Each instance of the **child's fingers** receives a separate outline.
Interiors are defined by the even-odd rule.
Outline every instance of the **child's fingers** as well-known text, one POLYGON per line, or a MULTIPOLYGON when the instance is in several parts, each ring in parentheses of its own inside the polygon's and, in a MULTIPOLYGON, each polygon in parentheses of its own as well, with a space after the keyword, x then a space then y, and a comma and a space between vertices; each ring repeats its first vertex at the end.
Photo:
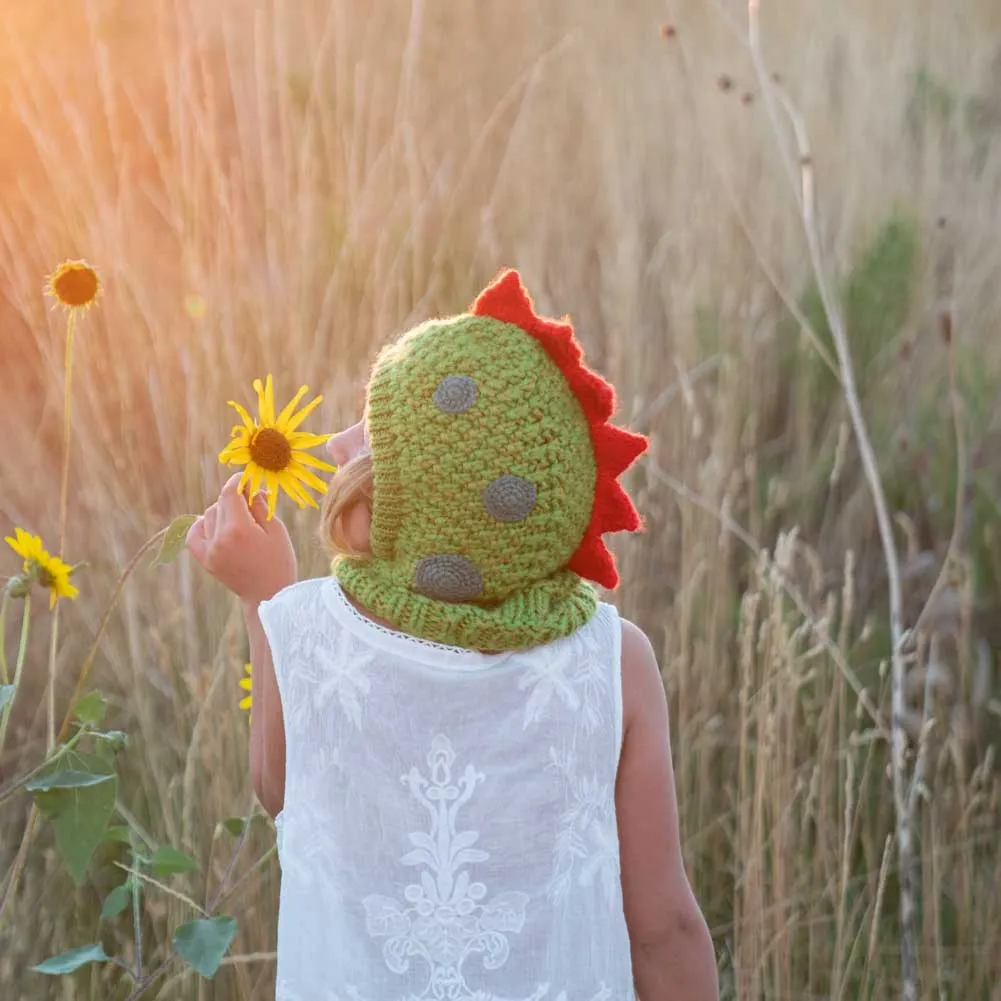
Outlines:
POLYGON ((239 484, 244 473, 238 471, 233 473, 223 486, 220 492, 220 498, 227 495, 239 493, 239 484))
POLYGON ((214 537, 219 519, 219 514, 217 505, 212 505, 206 511, 202 517, 203 532, 207 540, 214 537))
POLYGON ((192 525, 187 534, 185 542, 187 548, 197 562, 202 563, 207 545, 207 539, 205 533, 205 521, 204 516, 199 516, 192 525))
POLYGON ((246 497, 239 489, 239 483, 243 473, 237 472, 226 483, 221 490, 217 504, 220 514, 220 525, 235 525, 246 524, 250 519, 246 497))
POLYGON ((267 494, 261 491, 254 496, 249 507, 250 512, 258 526, 262 528, 266 528, 268 519, 268 507, 267 494))

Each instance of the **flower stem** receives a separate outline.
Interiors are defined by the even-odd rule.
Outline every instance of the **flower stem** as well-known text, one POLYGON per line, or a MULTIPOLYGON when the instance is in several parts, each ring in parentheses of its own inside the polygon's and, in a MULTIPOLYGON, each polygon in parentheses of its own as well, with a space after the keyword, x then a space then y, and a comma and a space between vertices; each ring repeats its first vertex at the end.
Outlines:
POLYGON ((133 849, 132 856, 132 864, 136 874, 130 875, 130 878, 133 882, 131 896, 134 936, 135 958, 135 970, 134 977, 137 982, 141 981, 143 976, 143 947, 140 906, 140 897, 141 889, 140 882, 135 875, 141 873, 141 863, 133 849))
POLYGON ((49 681, 47 688, 47 752, 51 753, 55 744, 55 698, 56 676, 56 658, 58 645, 59 615, 60 607, 58 603, 53 607, 51 620, 48 669, 49 681))
MULTIPOLYGON (((75 331, 77 310, 71 309, 68 313, 65 352, 63 446, 63 459, 60 492, 59 513, 59 556, 65 559, 67 530, 69 471, 70 463, 72 428, 72 384, 75 331)), ((57 663, 59 606, 57 602, 52 615, 48 669, 47 714, 47 750, 51 753, 55 743, 55 695, 57 680, 57 663)))
POLYGON ((6 618, 10 597, 5 587, 0 604, 0 683, 5 685, 10 683, 8 666, 6 656, 5 638, 6 618))
POLYGON ((29 633, 31 610, 31 594, 25 596, 20 639, 15 666, 13 683, 15 687, 14 695, 5 705, 0 716, 0 752, 3 749, 9 720, 17 694, 17 688, 19 684, 24 663, 26 658, 27 642, 29 633))
POLYGON ((135 570, 143 556, 158 543, 162 540, 168 529, 164 527, 141 546, 119 577, 90 649, 81 667, 75 688, 57 738, 60 742, 65 739, 72 719, 72 709, 82 693, 97 654, 99 646, 127 580, 135 570))
POLYGON ((65 361, 64 401, 63 451, 63 461, 59 513, 59 555, 65 559, 66 536, 67 532, 68 489, 71 437, 72 430, 71 409, 74 340, 77 310, 71 309, 68 316, 66 338, 65 361))

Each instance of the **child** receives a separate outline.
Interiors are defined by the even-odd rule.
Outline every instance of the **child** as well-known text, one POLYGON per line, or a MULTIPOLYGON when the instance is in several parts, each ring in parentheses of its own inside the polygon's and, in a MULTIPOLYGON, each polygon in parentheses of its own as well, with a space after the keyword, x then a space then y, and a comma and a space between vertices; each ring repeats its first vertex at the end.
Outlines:
POLYGON ((646 447, 646 439, 612 427, 613 389, 585 366, 571 326, 537 316, 516 272, 505 272, 481 294, 469 313, 420 325, 380 354, 369 383, 364 419, 327 445, 337 469, 324 503, 323 535, 335 554, 332 577, 297 582, 297 565, 287 532, 258 496, 247 506, 235 475, 188 535, 193 558, 243 600, 255 674, 250 757, 254 788, 278 826, 282 875, 277 954, 277 1001, 629 1001, 707 1001, 718 997, 712 943, 682 865, 665 696, 655 657, 646 635, 597 598, 589 579, 614 589, 619 578, 602 534, 640 528, 637 512, 616 479, 646 447))

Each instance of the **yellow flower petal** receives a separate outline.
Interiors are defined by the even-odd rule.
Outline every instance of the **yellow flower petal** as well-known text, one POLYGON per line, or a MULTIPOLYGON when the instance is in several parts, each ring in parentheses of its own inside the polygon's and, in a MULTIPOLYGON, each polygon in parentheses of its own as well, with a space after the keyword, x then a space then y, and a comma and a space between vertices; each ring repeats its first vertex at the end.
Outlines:
POLYGON ((273 378, 269 372, 264 385, 263 394, 259 391, 260 412, 261 424, 273 425, 275 421, 274 401, 273 378))
POLYGON ((239 684, 240 688, 246 691, 252 691, 252 678, 248 677, 239 679, 239 684))
POLYGON ((269 373, 266 385, 259 379, 254 380, 253 386, 258 396, 258 409, 261 426, 271 426, 274 422, 272 377, 269 373))
POLYGON ((239 444, 228 446, 221 451, 218 456, 220 462, 224 464, 243 464, 251 462, 251 454, 248 446, 239 444))
POLYGON ((329 434, 323 435, 314 434, 303 432, 286 433, 290 447, 297 449, 312 448, 326 443, 333 435, 329 434))
POLYGON ((283 474, 279 474, 279 486, 296 504, 299 508, 303 508, 307 505, 300 492, 297 490, 294 479, 283 474))
POLYGON ((297 405, 308 390, 308 386, 303 385, 292 399, 276 418, 276 425, 281 428, 294 412, 297 405))
POLYGON ((242 709, 247 710, 252 708, 252 696, 249 695, 240 700, 239 704, 239 708, 242 709))
POLYGON ((292 475, 302 482, 323 494, 327 492, 327 484, 297 461, 297 456, 290 464, 287 471, 292 475))
POLYGON ((284 430, 288 433, 294 432, 302 423, 309 414, 323 401, 323 395, 319 395, 313 400, 286 423, 284 430))
POLYGON ((337 467, 328 463, 300 450, 294 450, 293 458, 295 462, 301 463, 302 465, 330 472, 337 472, 337 467))
POLYGON ((264 478, 264 473, 259 466, 253 464, 248 467, 251 470, 249 495, 252 500, 259 492, 264 478))
POLYGON ((279 476, 279 482, 281 486, 292 499, 301 507, 310 506, 316 508, 318 506, 314 499, 304 490, 300 486, 295 476, 286 468, 279 476))
POLYGON ((235 401, 230 400, 226 403, 235 409, 241 418, 246 429, 251 432, 256 429, 256 424, 250 416, 248 412, 242 405, 235 401))
POLYGON ((5 540, 17 555, 21 556, 24 560, 37 559, 43 551, 40 538, 32 535, 19 528, 15 528, 15 538, 6 537, 5 540))
POLYGON ((23 559, 23 572, 30 573, 33 564, 43 565, 51 558, 43 546, 41 538, 30 534, 19 528, 15 528, 15 538, 6 537, 5 540, 15 553, 23 559))
POLYGON ((271 423, 274 423, 275 419, 274 392, 272 375, 269 372, 266 382, 266 392, 267 412, 271 423))
POLYGON ((265 483, 269 493, 267 498, 268 508, 268 520, 274 519, 278 494, 278 475, 269 471, 265 471, 265 483))

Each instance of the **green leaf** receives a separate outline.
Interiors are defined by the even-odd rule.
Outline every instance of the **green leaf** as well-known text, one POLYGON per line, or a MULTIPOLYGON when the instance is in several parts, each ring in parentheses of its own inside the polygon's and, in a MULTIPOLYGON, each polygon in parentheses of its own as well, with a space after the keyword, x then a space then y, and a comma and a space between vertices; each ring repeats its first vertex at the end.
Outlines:
POLYGON ((105 919, 117 916, 128 906, 131 898, 131 890, 130 881, 126 882, 112 890, 104 902, 101 912, 101 918, 105 919))
POLYGON ((85 965, 96 962, 102 962, 110 960, 99 943, 71 950, 46 960, 34 967, 34 971, 49 975, 61 975, 71 973, 85 965))
MULTIPOLYGON (((72 752, 72 758, 77 772, 99 777, 103 780, 91 785, 55 785, 35 792, 35 801, 39 808, 51 821, 55 831, 58 850, 77 886, 82 884, 95 848, 105 839, 109 822, 114 812, 117 789, 117 779, 113 766, 94 755, 85 755, 72 752)), ((47 780, 55 776, 42 776, 47 780)))
POLYGON ((123 731, 116 730, 112 731, 92 731, 90 735, 95 739, 109 743, 114 751, 118 751, 122 750, 126 747, 127 741, 127 736, 123 731))
POLYGON ((0 685, 0 711, 13 699, 16 688, 16 686, 12 684, 5 685, 0 685))
POLYGON ((248 819, 243 817, 229 817, 219 822, 216 829, 222 829, 235 838, 241 836, 248 825, 248 819))
POLYGON ((74 770, 61 770, 37 777, 25 784, 25 789, 30 792, 42 792, 59 789, 79 789, 98 785, 109 781, 114 778, 114 774, 95 774, 90 772, 74 770))
POLYGON ((118 842, 131 845, 130 830, 127 825, 112 825, 107 828, 105 835, 106 840, 118 842))
POLYGON ((174 519, 166 530, 159 550, 150 564, 150 568, 171 563, 183 552, 188 532, 197 519, 195 515, 183 515, 174 519))
POLYGON ((165 845, 157 849, 152 858, 151 865, 155 874, 161 878, 174 874, 189 871, 198 867, 196 861, 188 855, 170 846, 165 845))
POLYGON ((101 694, 97 691, 91 691, 80 699, 74 707, 74 716, 84 724, 95 726, 101 723, 107 710, 107 703, 101 694))
POLYGON ((210 919, 201 919, 190 921, 178 927, 173 936, 172 945, 174 952, 203 977, 212 979, 237 932, 237 921, 232 917, 221 916, 210 919))

